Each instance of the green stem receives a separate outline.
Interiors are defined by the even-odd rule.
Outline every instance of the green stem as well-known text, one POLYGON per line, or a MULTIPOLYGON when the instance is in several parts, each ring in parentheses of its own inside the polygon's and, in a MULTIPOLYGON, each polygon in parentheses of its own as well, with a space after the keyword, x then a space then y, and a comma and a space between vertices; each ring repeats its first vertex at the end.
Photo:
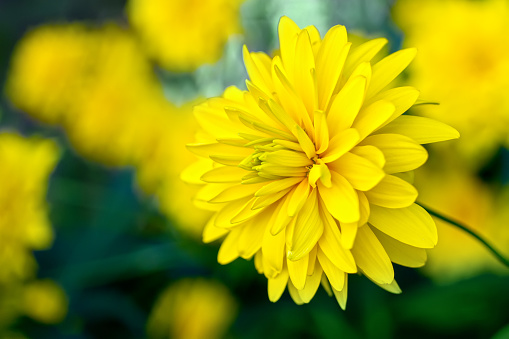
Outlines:
POLYGON ((490 244, 482 237, 473 231, 469 228, 456 221, 449 218, 443 215, 420 203, 417 203, 422 207, 431 215, 436 217, 448 223, 457 227, 465 232, 469 234, 480 242, 503 264, 509 268, 509 259, 506 258, 490 244))

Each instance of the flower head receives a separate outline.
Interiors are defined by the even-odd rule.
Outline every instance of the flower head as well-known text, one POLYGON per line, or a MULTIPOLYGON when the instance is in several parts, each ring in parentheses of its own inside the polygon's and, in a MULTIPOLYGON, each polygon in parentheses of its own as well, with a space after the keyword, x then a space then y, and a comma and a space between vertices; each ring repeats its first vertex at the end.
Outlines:
POLYGON ((153 57, 165 68, 175 71, 192 71, 205 63, 211 63, 217 61, 221 56, 225 45, 230 35, 240 32, 240 6, 243 0, 168 1, 161 0, 130 0, 127 7, 127 11, 130 22, 141 38, 149 54, 153 57))
POLYGON ((509 97, 507 96, 509 64, 509 28, 506 21, 509 16, 509 5, 507 1, 501 0, 474 1, 434 0, 428 1, 398 0, 394 8, 394 18, 405 33, 404 45, 417 47, 420 55, 409 68, 409 81, 421 90, 424 99, 440 102, 440 106, 420 106, 418 113, 428 117, 441 119, 445 122, 454 125, 463 136, 462 141, 449 144, 454 149, 446 148, 446 157, 453 153, 460 162, 476 171, 485 164, 494 155, 501 145, 509 146, 507 127, 509 123, 509 97))
POLYGON ((195 198, 216 212, 204 230, 203 239, 208 242, 226 235, 218 254, 218 261, 224 265, 239 257, 254 258, 257 270, 268 278, 268 292, 270 301, 277 301, 287 286, 294 301, 299 304, 310 302, 321 282, 328 291, 333 291, 343 309, 346 304, 348 274, 360 272, 385 289, 398 293, 392 262, 411 267, 423 266, 426 258, 425 248, 433 248, 437 241, 436 225, 426 211, 415 203, 417 191, 408 181, 408 173, 422 165, 427 159, 427 152, 420 144, 440 141, 458 137, 457 131, 448 126, 430 119, 402 114, 417 101, 419 92, 412 87, 386 88, 412 60, 416 53, 414 49, 398 51, 372 65, 371 60, 386 43, 387 39, 374 39, 351 50, 345 26, 335 26, 322 38, 314 26, 301 29, 288 18, 282 17, 279 26, 280 53, 272 58, 263 53, 251 53, 244 47, 244 60, 250 79, 246 81, 247 92, 231 87, 226 90, 222 98, 214 98, 195 108, 195 114, 202 129, 197 142, 188 146, 191 151, 205 158, 200 166, 194 166, 184 173, 186 178, 198 177, 206 184, 195 198))

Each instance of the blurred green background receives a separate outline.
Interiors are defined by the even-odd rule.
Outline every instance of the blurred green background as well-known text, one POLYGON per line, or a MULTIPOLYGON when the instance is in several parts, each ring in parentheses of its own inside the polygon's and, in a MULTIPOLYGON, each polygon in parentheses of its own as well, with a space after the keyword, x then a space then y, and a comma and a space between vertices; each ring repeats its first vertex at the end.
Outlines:
POLYGON ((243 43, 251 50, 272 53, 278 46, 276 26, 281 15, 289 16, 301 27, 314 24, 323 35, 332 25, 345 24, 354 41, 383 36, 390 40, 390 52, 405 46, 417 46, 421 55, 401 80, 422 89, 422 99, 441 102, 441 107, 427 106, 415 113, 432 116, 458 128, 463 140, 430 149, 430 161, 415 177, 421 201, 471 226, 509 256, 508 200, 509 158, 509 100, 505 99, 509 83, 509 52, 508 3, 504 1, 448 1, 328 0, 319 1, 249 0, 192 1, 52 0, 4 0, 0 2, 0 82, 4 90, 0 100, 0 156, 5 172, 0 172, 0 212, 0 262, 6 273, 0 276, 0 338, 263 338, 509 338, 509 270, 500 266, 482 246, 445 224, 439 224, 440 246, 429 252, 429 267, 419 271, 395 265, 396 275, 404 294, 389 294, 359 275, 351 277, 348 306, 345 312, 321 289, 309 305, 296 306, 287 293, 274 305, 266 297, 266 278, 257 274, 252 261, 238 260, 224 267, 216 263, 218 244, 201 244, 200 233, 208 215, 191 206, 192 189, 180 183, 179 172, 192 162, 183 145, 193 140, 192 106, 207 97, 220 95, 228 85, 244 88, 245 73, 241 53, 243 43), (28 263, 17 264, 20 255, 6 251, 13 241, 28 263), (47 216, 29 219, 33 206, 47 216), (37 189, 21 187, 32 179, 37 189), (36 158, 39 150, 48 163, 36 158), (40 146, 47 139, 51 145, 40 146))

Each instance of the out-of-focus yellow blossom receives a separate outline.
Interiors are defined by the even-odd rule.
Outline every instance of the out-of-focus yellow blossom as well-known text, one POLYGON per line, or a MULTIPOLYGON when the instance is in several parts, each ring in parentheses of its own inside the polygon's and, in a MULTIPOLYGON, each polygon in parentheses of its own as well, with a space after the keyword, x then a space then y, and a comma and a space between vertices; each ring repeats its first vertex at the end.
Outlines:
MULTIPOLYGON (((503 204, 503 196, 461 167, 450 164, 445 166, 441 162, 440 167, 440 175, 437 175, 437 166, 428 166, 417 171, 415 184, 419 191, 419 199, 422 203, 435 208, 444 214, 464 224, 487 239, 499 249, 509 248, 509 231, 503 229, 509 222, 509 217, 503 204)), ((470 235, 455 227, 436 218, 439 241, 436 247, 428 252, 428 263, 422 270, 435 280, 441 282, 449 282, 473 276, 486 271, 506 272, 507 270, 481 243, 470 235)))
POLYGON ((184 183, 180 178, 181 172, 192 163, 196 161, 196 157, 185 149, 185 145, 193 140, 198 127, 196 122, 191 113, 191 103, 181 108, 177 108, 168 104, 164 106, 154 107, 155 116, 150 130, 151 134, 146 134, 155 138, 145 147, 146 151, 141 158, 136 170, 137 181, 141 189, 148 194, 155 194, 158 199, 160 210, 177 223, 174 225, 189 235, 199 238, 207 221, 211 217, 211 212, 198 208, 191 203, 201 185, 190 183, 184 183))
POLYGON ((90 59, 90 41, 86 28, 80 24, 71 24, 69 25, 53 25, 43 26, 27 33, 21 42, 16 47, 11 63, 6 88, 7 95, 17 107, 29 113, 38 119, 53 124, 58 123, 74 101, 77 93, 82 87, 85 80, 83 75, 87 72, 87 65, 90 59))
POLYGON ((76 150, 85 157, 109 165, 132 165, 140 155, 142 145, 138 141, 148 132, 142 127, 153 118, 147 103, 164 100, 161 87, 135 39, 130 32, 112 24, 99 28, 88 27, 84 24, 68 24, 44 26, 37 28, 20 41, 12 59, 12 66, 9 74, 6 91, 13 104, 36 118, 63 126, 76 150))
POLYGON ((226 287, 217 282, 200 279, 184 279, 170 286, 164 291, 155 303, 147 324, 147 331, 149 338, 157 339, 161 338, 184 339, 222 339, 236 317, 237 311, 237 303, 226 287))
POLYGON ((423 106, 415 111, 428 116, 438 118, 456 127, 464 138, 458 142, 449 144, 448 154, 458 153, 468 167, 475 169, 484 164, 502 144, 509 146, 509 97, 506 92, 509 87, 509 34, 509 3, 504 0, 487 0, 483 1, 457 0, 398 0, 394 8, 394 18, 405 34, 404 45, 417 47, 419 51, 416 59, 409 68, 410 74, 409 82, 421 90, 421 98, 426 101, 439 102, 440 106, 423 106))
POLYGON ((10 281, 14 279, 23 279, 33 275, 36 265, 32 255, 32 251, 48 248, 52 242, 53 234, 48 218, 45 197, 47 189, 49 176, 56 164, 59 154, 57 145, 53 141, 34 138, 25 138, 15 133, 3 131, 0 135, 0 157, 2 164, 0 171, 1 188, 0 195, 0 268, 0 282, 10 281))
POLYGON ((426 260, 426 249, 435 247, 437 240, 435 223, 426 211, 416 203, 417 190, 403 178, 427 161, 427 151, 420 145, 456 138, 460 135, 453 128, 432 119, 402 114, 416 102, 419 92, 413 87, 390 88, 391 83, 415 57, 415 49, 400 50, 373 64, 372 59, 386 43, 386 39, 374 39, 352 49, 344 26, 335 26, 328 31, 323 40, 314 25, 301 29, 287 17, 282 17, 279 24, 280 55, 271 58, 263 53, 250 52, 244 46, 244 62, 250 79, 246 81, 247 92, 230 86, 220 98, 213 98, 194 109, 202 134, 188 148, 210 165, 199 164, 183 177, 205 183, 196 198, 216 213, 204 229, 203 238, 206 242, 225 237, 218 254, 218 262, 226 264, 240 257, 254 260, 257 270, 268 278, 268 294, 271 301, 278 301, 287 286, 291 296, 297 304, 309 303, 321 283, 327 291, 333 292, 342 308, 346 307, 348 274, 360 272, 382 288, 394 293, 401 292, 394 278, 393 263, 411 267, 423 266, 426 260))
POLYGON ((51 280, 36 280, 24 286, 23 295, 23 309, 25 314, 33 319, 45 324, 55 324, 61 322, 67 314, 67 298, 61 287, 51 280))
POLYGON ((173 71, 192 71, 205 63, 212 63, 218 60, 222 55, 224 46, 230 35, 240 32, 240 7, 243 0, 205 0, 201 1, 191 0, 129 0, 127 7, 129 21, 138 33, 148 52, 154 58, 164 67, 173 71))

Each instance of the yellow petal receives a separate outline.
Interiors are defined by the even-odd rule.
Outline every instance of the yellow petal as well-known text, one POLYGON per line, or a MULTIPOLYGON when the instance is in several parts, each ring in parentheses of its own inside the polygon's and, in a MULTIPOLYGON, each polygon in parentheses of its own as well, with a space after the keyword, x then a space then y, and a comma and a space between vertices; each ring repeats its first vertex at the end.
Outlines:
POLYGON ((320 247, 318 248, 317 257, 329 281, 334 289, 339 290, 343 289, 345 280, 345 273, 331 262, 329 258, 324 254, 320 247))
POLYGON ((352 127, 358 130, 361 139, 363 139, 377 129, 383 125, 393 114, 395 110, 395 106, 390 102, 383 100, 379 100, 365 107, 360 111, 352 125, 352 127))
POLYGON ((341 222, 354 222, 358 221, 360 217, 358 196, 351 184, 341 175, 331 170, 332 184, 330 188, 323 185, 321 181, 318 182, 318 192, 328 210, 335 218, 341 222))
POLYGON ((285 256, 284 257, 285 250, 286 238, 286 234, 284 229, 276 235, 272 235, 270 231, 270 227, 267 227, 264 235, 262 244, 263 260, 265 270, 265 274, 267 278, 271 278, 282 272, 285 256))
POLYGON ((211 155, 228 155, 232 156, 235 155, 245 157, 252 153, 252 149, 242 147, 238 147, 221 143, 213 142, 215 143, 201 143, 187 144, 186 148, 193 153, 199 156, 205 157, 209 157, 211 155))
POLYGON ((263 260, 263 256, 262 251, 258 251, 255 255, 254 261, 255 267, 257 271, 259 274, 263 274, 264 273, 263 260))
POLYGON ((273 215, 269 223, 270 231, 272 235, 275 235, 282 231, 290 222, 293 219, 287 214, 289 199, 286 197, 279 202, 273 215))
POLYGON ((424 265, 426 261, 427 257, 426 250, 421 248, 417 248, 406 244, 399 241, 391 237, 380 231, 376 228, 372 226, 372 230, 379 240, 384 247, 392 262, 403 266, 412 267, 420 267, 424 265))
POLYGON ((360 64, 368 62, 369 63, 374 56, 388 43, 388 40, 384 38, 379 38, 370 40, 351 50, 351 51, 346 61, 344 68, 343 80, 346 81, 350 76, 354 69, 356 69, 360 64))
POLYGON ((288 290, 291 296, 295 303, 295 304, 300 305, 304 304, 299 294, 299 293, 298 289, 294 286, 290 280, 289 279, 288 286, 288 290))
POLYGON ((347 298, 348 288, 348 276, 345 272, 345 280, 344 285, 342 290, 337 290, 333 288, 333 292, 340 307, 344 310, 346 309, 347 298))
POLYGON ((341 74, 343 67, 351 45, 347 43, 347 34, 346 29, 343 25, 338 25, 333 27, 326 33, 317 55, 316 62, 316 67, 317 81, 319 97, 319 108, 324 110, 328 107, 328 103, 330 99, 341 74))
POLYGON ((380 134, 367 137, 360 145, 373 145, 383 152, 386 162, 383 170, 388 174, 411 171, 419 167, 425 163, 428 157, 427 151, 420 145, 411 139, 402 135, 394 134, 380 134))
POLYGON ((247 206, 251 204, 251 200, 250 196, 245 198, 239 199, 226 204, 216 215, 215 226, 222 228, 228 228, 237 226, 231 222, 232 218, 233 218, 247 206))
POLYGON ((350 251, 344 248, 341 242, 341 235, 338 226, 330 214, 326 211, 322 210, 321 215, 323 220, 324 226, 323 234, 318 243, 320 248, 323 252, 334 265, 343 271, 350 273, 357 273, 357 268, 354 259, 350 251))
MULTIPOLYGON (((308 198, 310 189, 309 183, 307 178, 304 178, 295 188, 291 194, 288 198, 289 199, 288 208, 288 215, 293 217, 299 212, 308 198)), ((316 200, 316 197, 313 199, 316 200)))
POLYGON ((270 86, 271 82, 270 78, 268 78, 268 74, 266 74, 261 70, 259 69, 252 58, 251 54, 247 48, 245 44, 243 47, 243 56, 244 64, 246 68, 248 75, 252 83, 256 85, 259 89, 265 93, 265 95, 272 93, 270 86))
POLYGON ((181 172, 180 178, 185 182, 191 184, 203 184, 203 181, 200 179, 202 175, 208 171, 213 168, 213 162, 209 159, 200 159, 193 163, 181 172))
POLYGON ((322 162, 327 163, 332 162, 336 160, 346 153, 351 150, 360 139, 359 133, 354 128, 350 128, 336 134, 330 141, 328 147, 325 152, 321 156, 322 162))
POLYGON ((352 149, 351 152, 352 153, 356 155, 360 156, 370 161, 378 167, 382 169, 385 165, 385 159, 384 155, 381 150, 375 147, 370 145, 365 145, 367 146, 357 146, 352 149))
POLYGON ((236 228, 231 230, 224 240, 219 250, 217 259, 220 264, 225 265, 233 261, 239 257, 238 246, 238 240, 241 234, 242 228, 236 228))
POLYGON ((303 167, 308 166, 314 164, 303 152, 299 152, 287 150, 281 150, 268 153, 258 158, 261 160, 272 164, 281 165, 295 167, 303 167))
POLYGON ((345 84, 345 85, 333 99, 327 118, 327 122, 329 129, 329 133, 332 137, 343 130, 350 128, 358 114, 363 102, 367 79, 361 75, 353 78, 345 84))
POLYGON ((392 208, 402 208, 407 207, 413 204, 417 198, 418 194, 417 190, 409 183, 395 176, 390 175, 386 175, 380 182, 379 184, 370 190, 365 192, 365 194, 370 203, 383 207, 392 208))
POLYGON ((409 207, 398 209, 391 209, 380 207, 375 205, 371 205, 371 211, 369 223, 384 233, 408 245, 423 248, 433 248, 437 242, 437 232, 435 224, 432 218, 423 208, 416 204, 414 204, 409 207))
POLYGON ((316 151, 315 146, 310 138, 306 132, 298 125, 295 125, 292 131, 293 133, 296 137, 299 142, 299 143, 309 159, 313 158, 316 154, 316 151))
POLYGON ((248 173, 239 167, 227 166, 220 166, 222 167, 217 167, 208 171, 202 175, 200 179, 205 182, 212 183, 239 183, 242 181, 242 177, 248 173))
POLYGON ((322 235, 323 231, 323 225, 318 208, 318 204, 316 196, 316 190, 314 190, 309 196, 309 200, 304 205, 298 216, 294 226, 293 235, 290 244, 287 248, 288 253, 287 255, 290 260, 294 261, 299 260, 310 252, 314 247, 322 235))
POLYGON ((390 102, 395 106, 395 110, 391 117, 387 120, 386 124, 395 119, 408 110, 416 101, 419 95, 419 91, 412 87, 406 86, 408 87, 401 87, 390 89, 386 91, 381 92, 366 103, 367 104, 380 100, 384 100, 390 102))
POLYGON ((295 177, 289 177, 291 178, 286 178, 274 181, 275 182, 268 183, 266 184, 255 193, 255 196, 260 197, 260 196, 269 195, 276 193, 290 187, 292 187, 297 184, 303 180, 303 178, 295 177))
POLYGON ((315 64, 313 52, 311 47, 311 43, 308 31, 304 29, 299 34, 297 40, 295 52, 295 65, 299 65, 294 70, 295 74, 294 79, 294 86, 297 92, 302 99, 309 115, 315 111, 315 90, 314 82, 311 71, 315 69, 315 64))
POLYGON ((290 81, 293 81, 293 73, 295 61, 294 59, 295 53, 295 48, 297 40, 298 35, 301 30, 292 20, 285 16, 282 16, 279 22, 278 29, 280 48, 281 58, 285 68, 291 76, 290 81))
POLYGON ((307 272, 309 257, 310 256, 306 255, 301 259, 297 261, 293 261, 289 259, 285 260, 288 268, 290 278, 292 283, 297 289, 301 290, 304 288, 307 276, 307 272))
POLYGON ((322 268, 317 264, 314 271, 310 276, 307 277, 305 285, 303 289, 298 291, 300 297, 303 303, 309 303, 316 293, 321 281, 322 273, 322 268))
POLYGON ((414 58, 417 52, 415 48, 410 48, 395 52, 386 57, 373 66, 373 73, 371 82, 366 95, 368 98, 376 94, 390 83, 405 69, 414 58))
POLYGON ((384 171, 368 160, 362 157, 349 152, 331 164, 330 163, 331 170, 335 171, 339 173, 348 180, 348 181, 354 188, 362 191, 366 191, 373 188, 375 186, 382 180, 385 175, 384 171))
POLYGON ((254 209, 262 208, 272 204, 276 202, 283 197, 289 192, 290 192, 291 188, 288 188, 270 195, 266 195, 259 197, 257 197, 252 207, 254 209))
POLYGON ((404 115, 399 117, 389 124, 376 132, 379 134, 399 134, 410 138, 420 144, 425 144, 449 140, 459 138, 459 133, 453 128, 445 124, 435 120, 423 117, 404 115))
POLYGON ((271 302, 277 302, 280 298, 284 291, 288 282, 289 274, 288 276, 288 271, 286 267, 284 267, 280 274, 279 274, 273 278, 268 278, 268 297, 271 302))
POLYGON ((341 243, 344 248, 349 250, 352 249, 357 233, 358 228, 358 224, 357 222, 354 222, 350 223, 342 223, 340 224, 341 228, 341 243))
POLYGON ((271 215, 267 213, 263 213, 257 218, 249 222, 245 225, 241 227, 242 231, 238 241, 238 252, 241 257, 245 259, 249 259, 261 248, 264 234, 267 223, 271 216, 271 215))
POLYGON ((368 225, 358 228, 358 233, 356 238, 355 245, 352 249, 352 254, 353 254, 357 265, 363 273, 377 283, 382 284, 390 284, 394 279, 394 272, 392 264, 388 256, 380 242, 371 230, 368 225))
POLYGON ((315 136, 315 142, 318 155, 324 151, 328 148, 329 142, 329 133, 327 123, 326 114, 322 111, 318 110, 314 112, 315 136))
POLYGON ((242 198, 246 197, 251 196, 265 185, 265 183, 257 183, 259 184, 245 185, 235 185, 226 189, 216 196, 208 201, 211 203, 221 203, 228 202, 242 198))
POLYGON ((227 234, 228 234, 228 230, 224 228, 219 228, 214 225, 215 223, 215 216, 211 217, 207 223, 204 228, 203 233, 202 239, 204 243, 209 243, 218 239, 222 237, 227 234))

